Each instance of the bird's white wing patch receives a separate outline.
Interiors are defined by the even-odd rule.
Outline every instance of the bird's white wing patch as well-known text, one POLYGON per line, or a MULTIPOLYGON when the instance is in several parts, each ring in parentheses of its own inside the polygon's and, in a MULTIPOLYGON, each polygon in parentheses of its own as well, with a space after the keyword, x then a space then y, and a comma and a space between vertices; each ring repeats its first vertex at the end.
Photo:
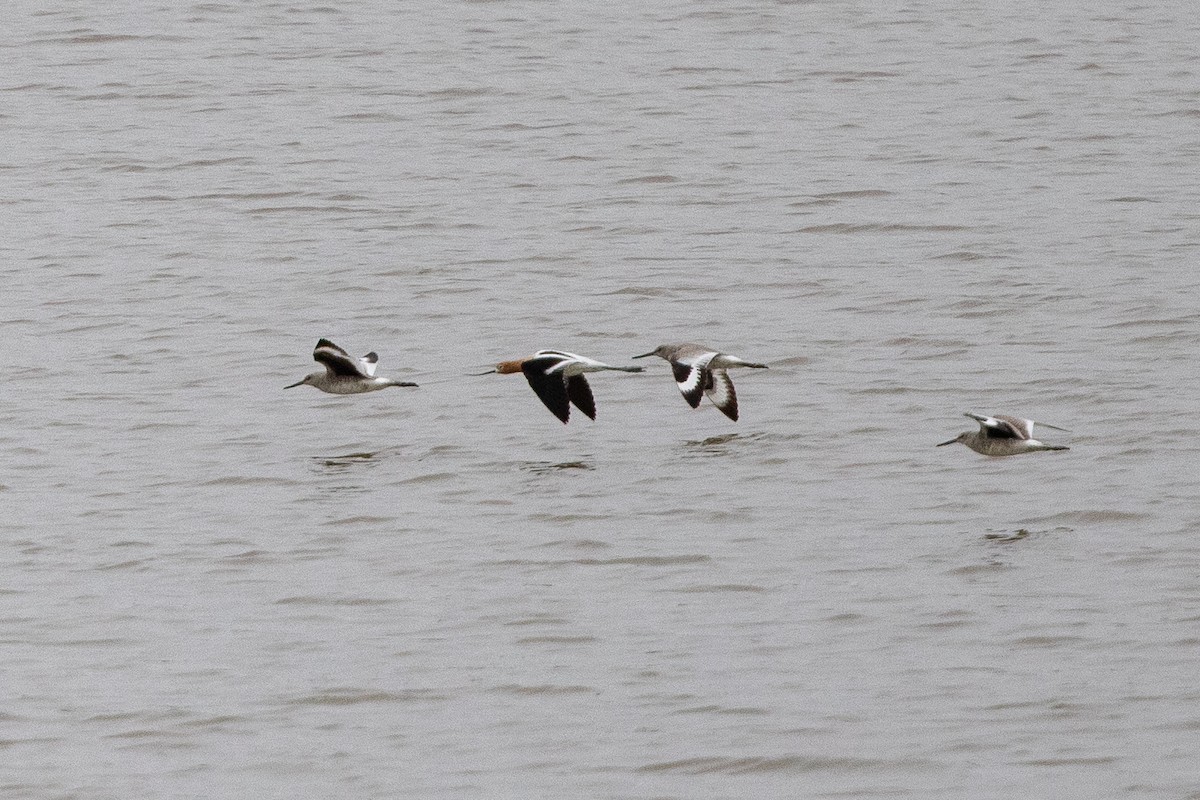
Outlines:
POLYGON ((997 428, 1006 428, 1010 430, 1017 439, 1032 439, 1033 420, 1018 418, 1006 415, 997 415, 994 421, 997 428))
POLYGON ((363 377, 362 364, 346 354, 344 350, 327 340, 321 339, 313 354, 314 360, 325 365, 332 375, 343 377, 363 377))
POLYGON ((726 371, 722 369, 710 371, 711 379, 711 385, 705 391, 710 400, 727 416, 735 421, 738 417, 737 397, 733 384, 726 371))
POLYGON ((693 355, 686 356, 673 359, 678 363, 702 369, 708 369, 713 359, 720 355, 717 351, 709 351, 693 355))
POLYGON ((591 358, 564 351, 543 350, 535 353, 535 358, 556 358, 561 359, 547 372, 559 372, 569 376, 610 368, 609 365, 591 358))
POLYGON ((371 352, 363 356, 359 361, 360 367, 366 376, 373 377, 375 373, 378 360, 378 356, 376 352, 371 352))
POLYGON ((524 362, 523 371, 533 370, 546 375, 561 374, 572 361, 572 355, 559 351, 542 350, 524 362))
POLYGON ((697 394, 703 389, 702 384, 706 372, 703 367, 676 362, 674 365, 677 382, 680 390, 684 395, 697 394))
POLYGON ((689 404, 694 408, 698 407, 705 387, 708 380, 708 371, 702 368, 692 366, 672 360, 670 364, 680 392, 689 404))

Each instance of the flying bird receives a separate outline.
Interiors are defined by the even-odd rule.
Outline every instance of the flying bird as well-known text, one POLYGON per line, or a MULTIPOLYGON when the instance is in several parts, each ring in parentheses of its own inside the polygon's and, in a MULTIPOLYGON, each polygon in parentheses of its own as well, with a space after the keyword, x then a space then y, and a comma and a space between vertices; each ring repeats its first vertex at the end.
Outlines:
MULTIPOLYGON (((1033 438, 1034 421, 1005 415, 986 416, 967 412, 965 415, 979 422, 979 430, 963 432, 955 438, 937 445, 941 446, 960 443, 983 455, 999 457, 1038 451, 1056 451, 1069 450, 1070 447, 1046 444, 1033 438)), ((1036 423, 1054 430, 1069 432, 1065 429, 1044 423, 1036 423)))
POLYGON ((640 372, 644 369, 639 366, 626 367, 614 366, 582 356, 566 352, 553 350, 540 350, 531 357, 500 362, 493 369, 481 374, 509 374, 519 372, 524 374, 530 386, 549 410, 564 423, 568 423, 571 404, 592 419, 596 419, 596 408, 591 389, 583 373, 609 370, 628 372, 640 372))
POLYGON ((417 387, 416 383, 399 381, 375 376, 378 357, 377 353, 371 352, 356 360, 340 347, 323 337, 318 342, 313 353, 314 360, 324 365, 324 371, 313 372, 301 380, 283 388, 288 389, 303 385, 310 385, 322 391, 333 394, 354 394, 380 390, 391 386, 404 387, 417 387))
POLYGON ((639 358, 658 356, 670 362, 675 379, 684 398, 692 408, 699 408, 702 396, 706 395, 727 417, 734 421, 738 420, 738 403, 735 389, 727 373, 727 369, 740 367, 763 369, 768 368, 765 364, 749 362, 737 357, 716 351, 706 346, 690 343, 663 344, 651 352, 632 357, 639 358))

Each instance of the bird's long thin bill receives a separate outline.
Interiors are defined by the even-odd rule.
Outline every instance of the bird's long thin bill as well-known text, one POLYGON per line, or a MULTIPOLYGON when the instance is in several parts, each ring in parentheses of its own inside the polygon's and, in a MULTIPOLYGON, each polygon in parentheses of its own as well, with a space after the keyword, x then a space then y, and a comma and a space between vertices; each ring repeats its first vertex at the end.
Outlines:
POLYGON ((648 353, 639 355, 632 356, 631 358, 636 359, 643 358, 656 355, 654 351, 648 353))
POLYGON ((284 389, 288 389, 297 387, 304 384, 304 380, 299 381, 299 382, 283 387, 284 389))
POLYGON ((936 446, 941 447, 939 446, 944 446, 956 443, 959 440, 957 439, 958 438, 954 439, 937 444, 936 446))
POLYGON ((494 374, 498 371, 494 368, 480 373, 468 373, 468 376, 480 376, 494 374))

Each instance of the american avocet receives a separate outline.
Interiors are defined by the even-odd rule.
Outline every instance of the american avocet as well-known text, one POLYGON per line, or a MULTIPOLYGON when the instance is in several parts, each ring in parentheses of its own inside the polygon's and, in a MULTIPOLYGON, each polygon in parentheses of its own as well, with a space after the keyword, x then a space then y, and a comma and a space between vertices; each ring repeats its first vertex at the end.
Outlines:
MULTIPOLYGON (((943 446, 960 442, 976 452, 989 456, 1009 456, 1029 452, 1055 450, 1070 450, 1065 446, 1049 445, 1032 438, 1034 421, 1005 415, 985 416, 967 412, 965 415, 979 422, 979 430, 963 432, 953 439, 936 445, 943 446)), ((1035 423, 1051 429, 1066 432, 1066 429, 1043 423, 1035 423)))
POLYGON ((642 372, 642 367, 613 366, 585 357, 561 351, 541 350, 529 358, 499 362, 493 370, 481 374, 506 374, 522 372, 531 387, 549 410, 564 423, 568 422, 571 403, 593 420, 596 416, 595 402, 584 373, 608 370, 631 372, 642 372))
POLYGON ((405 387, 416 387, 417 383, 397 381, 374 376, 378 358, 376 352, 371 352, 359 359, 354 359, 344 350, 327 339, 321 338, 313 351, 313 359, 324 365, 326 370, 312 373, 300 381, 283 388, 292 388, 307 384, 328 393, 337 394, 355 394, 383 389, 390 386, 405 387))
POLYGON ((730 419, 735 421, 739 418, 736 392, 726 370, 730 368, 742 367, 766 369, 768 365, 750 362, 697 344, 681 343, 662 345, 652 351, 632 358, 642 358, 656 355, 668 361, 671 365, 675 379, 684 398, 694 408, 699 407, 702 395, 706 395, 730 419))

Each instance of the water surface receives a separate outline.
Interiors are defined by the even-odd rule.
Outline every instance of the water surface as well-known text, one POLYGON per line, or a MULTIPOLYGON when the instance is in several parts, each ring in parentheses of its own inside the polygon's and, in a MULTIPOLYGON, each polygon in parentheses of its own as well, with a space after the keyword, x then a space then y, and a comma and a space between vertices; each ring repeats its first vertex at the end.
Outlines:
POLYGON ((1197 22, 1188 3, 1112 4, 1078 11, 965 3, 511 3, 209 4, 52 10, 21 2, 9 13, 0 125, 4 182, 0 322, 11 356, 0 413, 0 643, 0 793, 9 798, 256 797, 870 798, 1200 797, 1198 660, 1197 347, 1197 22), (548 346, 615 362, 677 340, 699 340, 772 367, 735 374, 743 419, 688 408, 657 358, 642 375, 596 375, 597 420, 558 424, 517 376, 465 375, 548 346), (1021 414, 1069 428, 1070 452, 991 460, 937 444, 968 428, 962 411, 1021 414), (378 350, 382 372, 422 386, 345 399, 284 387, 312 369, 311 346, 324 335, 355 353, 378 350))

